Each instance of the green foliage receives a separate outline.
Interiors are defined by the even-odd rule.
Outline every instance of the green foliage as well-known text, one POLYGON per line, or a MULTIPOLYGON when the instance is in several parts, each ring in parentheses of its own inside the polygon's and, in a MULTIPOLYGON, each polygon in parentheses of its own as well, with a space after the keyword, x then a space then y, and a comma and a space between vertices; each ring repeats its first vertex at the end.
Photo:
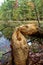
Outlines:
POLYGON ((5 0, 3 4, 2 5, 1 7, 0 5, 0 19, 3 20, 7 21, 10 20, 27 20, 36 19, 36 15, 33 7, 32 7, 34 4, 35 3, 37 10, 38 8, 38 12, 41 20, 42 18, 43 20, 43 1, 41 0, 18 0, 18 2, 15 1, 17 0, 11 0, 13 1, 9 0, 5 0), (32 5, 30 4, 31 5, 28 4, 29 2, 33 4, 32 5), (31 2, 34 1, 34 3, 31 2), (18 5, 17 6, 17 4, 18 4, 18 5))
POLYGON ((3 32, 3 33, 5 36, 6 37, 10 39, 11 39, 12 34, 13 30, 12 28, 8 27, 4 29, 3 32))
MULTIPOLYGON (((0 31, 2 31, 2 32, 6 38, 11 39, 12 38, 12 34, 16 27, 20 26, 24 24, 25 26, 25 24, 34 23, 37 25, 37 21, 15 21, 7 22, 5 23, 4 21, 0 21, 0 31)), ((43 21, 40 21, 40 25, 42 30, 43 30, 43 21)), ((25 37, 28 38, 28 36, 25 37)))

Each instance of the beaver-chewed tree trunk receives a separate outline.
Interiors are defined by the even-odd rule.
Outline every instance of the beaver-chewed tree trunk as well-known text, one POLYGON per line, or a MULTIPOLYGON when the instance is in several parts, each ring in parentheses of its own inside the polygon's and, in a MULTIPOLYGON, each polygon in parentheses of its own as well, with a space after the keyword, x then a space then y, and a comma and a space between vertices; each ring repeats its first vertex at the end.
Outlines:
POLYGON ((33 24, 27 24, 19 27, 20 27, 16 28, 16 30, 14 32, 12 36, 12 41, 13 43, 11 44, 13 49, 13 57, 14 57, 14 62, 15 62, 15 65, 26 65, 26 61, 28 56, 28 52, 29 52, 29 47, 27 43, 27 41, 23 34, 25 34, 25 35, 32 35, 32 34, 35 34, 36 32, 38 32, 38 27, 36 25, 33 24), (23 34, 22 33, 23 33, 23 34))
POLYGON ((29 48, 25 38, 20 32, 21 31, 16 30, 13 35, 12 38, 13 43, 12 44, 13 49, 13 53, 15 65, 26 65, 26 61, 28 54, 28 52, 29 48))

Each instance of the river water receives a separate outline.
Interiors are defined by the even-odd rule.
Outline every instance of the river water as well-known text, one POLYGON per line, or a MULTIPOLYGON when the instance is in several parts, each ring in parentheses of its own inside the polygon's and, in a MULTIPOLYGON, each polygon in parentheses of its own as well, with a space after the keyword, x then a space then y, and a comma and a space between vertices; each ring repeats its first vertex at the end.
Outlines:
POLYGON ((9 58, 11 57, 11 53, 7 53, 10 51, 11 51, 10 44, 9 38, 8 40, 2 33, 1 31, 0 33, 0 60, 2 64, 6 62, 8 62, 9 58))
POLYGON ((11 50, 10 46, 10 42, 6 37, 5 39, 4 35, 1 36, 0 34, 0 52, 4 51, 3 52, 5 53, 9 51, 10 50, 11 50))

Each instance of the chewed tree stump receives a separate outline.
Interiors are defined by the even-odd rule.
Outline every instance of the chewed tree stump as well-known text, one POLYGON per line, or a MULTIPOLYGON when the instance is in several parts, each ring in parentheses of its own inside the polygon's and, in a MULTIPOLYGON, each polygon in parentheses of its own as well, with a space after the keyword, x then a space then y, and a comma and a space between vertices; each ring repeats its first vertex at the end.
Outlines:
MULTIPOLYGON (((12 44, 11 44, 13 49, 13 53, 14 61, 15 65, 26 65, 27 61, 29 62, 29 58, 31 60, 29 57, 29 51, 30 51, 28 43, 27 45, 27 40, 24 35, 31 35, 36 33, 40 30, 38 30, 38 26, 37 26, 34 24, 25 24, 27 25, 23 25, 21 26, 16 28, 12 36, 12 44)), ((30 65, 34 64, 33 63, 32 60, 30 65)), ((29 65, 29 63, 27 64, 29 65)))

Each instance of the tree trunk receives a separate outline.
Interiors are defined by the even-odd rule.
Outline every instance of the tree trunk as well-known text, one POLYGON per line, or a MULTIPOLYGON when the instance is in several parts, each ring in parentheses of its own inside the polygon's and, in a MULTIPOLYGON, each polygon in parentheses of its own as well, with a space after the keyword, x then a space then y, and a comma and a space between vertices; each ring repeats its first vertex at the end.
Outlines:
POLYGON ((34 8, 36 15, 38 23, 39 28, 40 26, 39 20, 40 22, 39 13, 35 3, 35 0, 32 0, 32 1, 34 4, 34 8))

